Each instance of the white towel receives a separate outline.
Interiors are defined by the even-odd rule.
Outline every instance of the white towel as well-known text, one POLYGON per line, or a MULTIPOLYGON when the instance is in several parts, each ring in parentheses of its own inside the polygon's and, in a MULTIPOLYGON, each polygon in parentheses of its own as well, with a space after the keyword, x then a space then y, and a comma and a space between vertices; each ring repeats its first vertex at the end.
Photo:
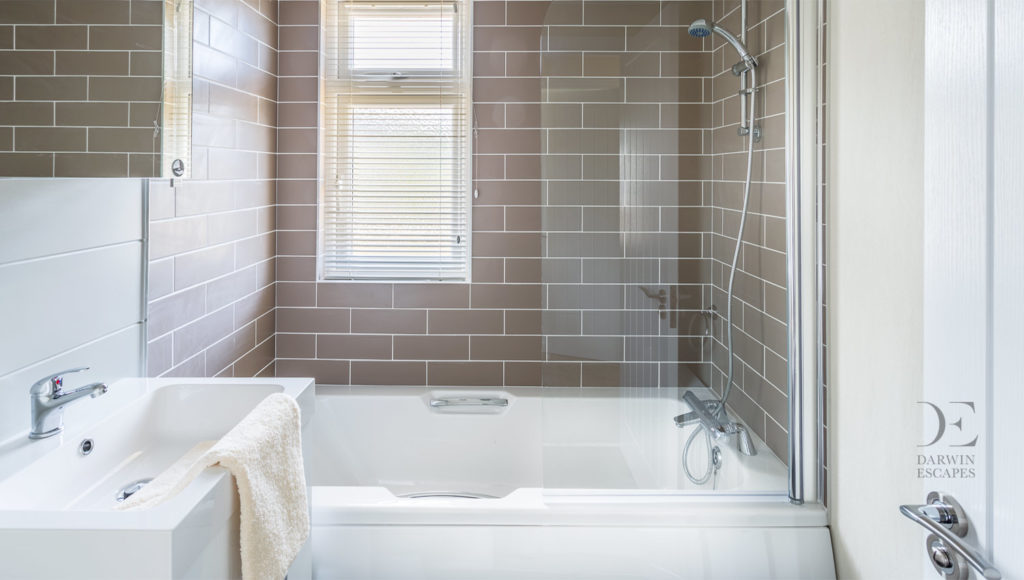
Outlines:
POLYGON ((146 486, 119 505, 117 509, 144 509, 158 505, 181 491, 206 467, 217 465, 227 468, 235 478, 240 498, 240 538, 242 573, 244 580, 281 580, 308 536, 310 527, 301 449, 301 424, 299 407, 291 397, 278 393, 269 396, 219 441, 200 443, 146 486))

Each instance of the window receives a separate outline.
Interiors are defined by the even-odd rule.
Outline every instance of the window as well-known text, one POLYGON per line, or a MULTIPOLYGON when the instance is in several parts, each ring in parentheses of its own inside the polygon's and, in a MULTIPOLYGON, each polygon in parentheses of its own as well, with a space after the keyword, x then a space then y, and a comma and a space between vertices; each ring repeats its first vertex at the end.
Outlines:
POLYGON ((325 188, 322 210, 321 270, 325 279, 466 280, 469 272, 471 107, 468 37, 470 18, 465 0, 429 0, 418 2, 403 0, 341 0, 328 3, 327 68, 325 83, 325 188))

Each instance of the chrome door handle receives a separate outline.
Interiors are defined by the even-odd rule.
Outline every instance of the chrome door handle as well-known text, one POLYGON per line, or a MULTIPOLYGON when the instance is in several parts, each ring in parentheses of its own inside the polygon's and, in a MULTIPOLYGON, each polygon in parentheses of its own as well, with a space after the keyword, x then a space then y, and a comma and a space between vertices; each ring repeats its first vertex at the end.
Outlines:
POLYGON ((429 404, 433 408, 444 407, 462 406, 489 407, 507 407, 509 402, 507 398, 469 397, 456 397, 452 398, 446 398, 432 399, 429 404))
POLYGON ((957 558, 949 558, 946 547, 950 548, 987 580, 998 580, 1002 578, 1001 573, 977 550, 960 539, 968 533, 968 524, 966 516, 960 504, 953 497, 930 491, 926 499, 927 503, 920 505, 901 505, 899 509, 903 515, 925 528, 932 534, 927 541, 930 559, 939 573, 954 578, 967 578, 966 570, 961 571, 957 558))

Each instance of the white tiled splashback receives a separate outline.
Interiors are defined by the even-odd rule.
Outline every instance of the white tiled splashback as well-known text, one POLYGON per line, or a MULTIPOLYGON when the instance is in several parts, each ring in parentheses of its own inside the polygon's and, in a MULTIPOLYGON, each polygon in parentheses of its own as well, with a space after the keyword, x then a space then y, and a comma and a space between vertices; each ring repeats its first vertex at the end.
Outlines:
MULTIPOLYGON (((144 340, 143 287, 143 263, 144 249, 143 210, 144 181, 137 179, 0 179, 0 442, 28 433, 28 389, 37 378, 71 367, 90 366, 90 371, 67 376, 68 388, 95 381, 112 382, 121 377, 143 375, 142 345, 144 340)), ((68 420, 89 413, 89 403, 67 409, 68 420)))

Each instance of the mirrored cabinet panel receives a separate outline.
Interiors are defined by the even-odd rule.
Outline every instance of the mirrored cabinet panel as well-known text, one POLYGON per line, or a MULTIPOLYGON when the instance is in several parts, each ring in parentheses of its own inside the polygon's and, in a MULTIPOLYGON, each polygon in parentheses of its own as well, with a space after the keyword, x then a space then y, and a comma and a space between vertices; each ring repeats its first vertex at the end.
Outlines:
POLYGON ((192 0, 71 0, 37 1, 0 0, 0 177, 188 177, 190 172, 191 108, 192 93, 191 68, 192 0))

